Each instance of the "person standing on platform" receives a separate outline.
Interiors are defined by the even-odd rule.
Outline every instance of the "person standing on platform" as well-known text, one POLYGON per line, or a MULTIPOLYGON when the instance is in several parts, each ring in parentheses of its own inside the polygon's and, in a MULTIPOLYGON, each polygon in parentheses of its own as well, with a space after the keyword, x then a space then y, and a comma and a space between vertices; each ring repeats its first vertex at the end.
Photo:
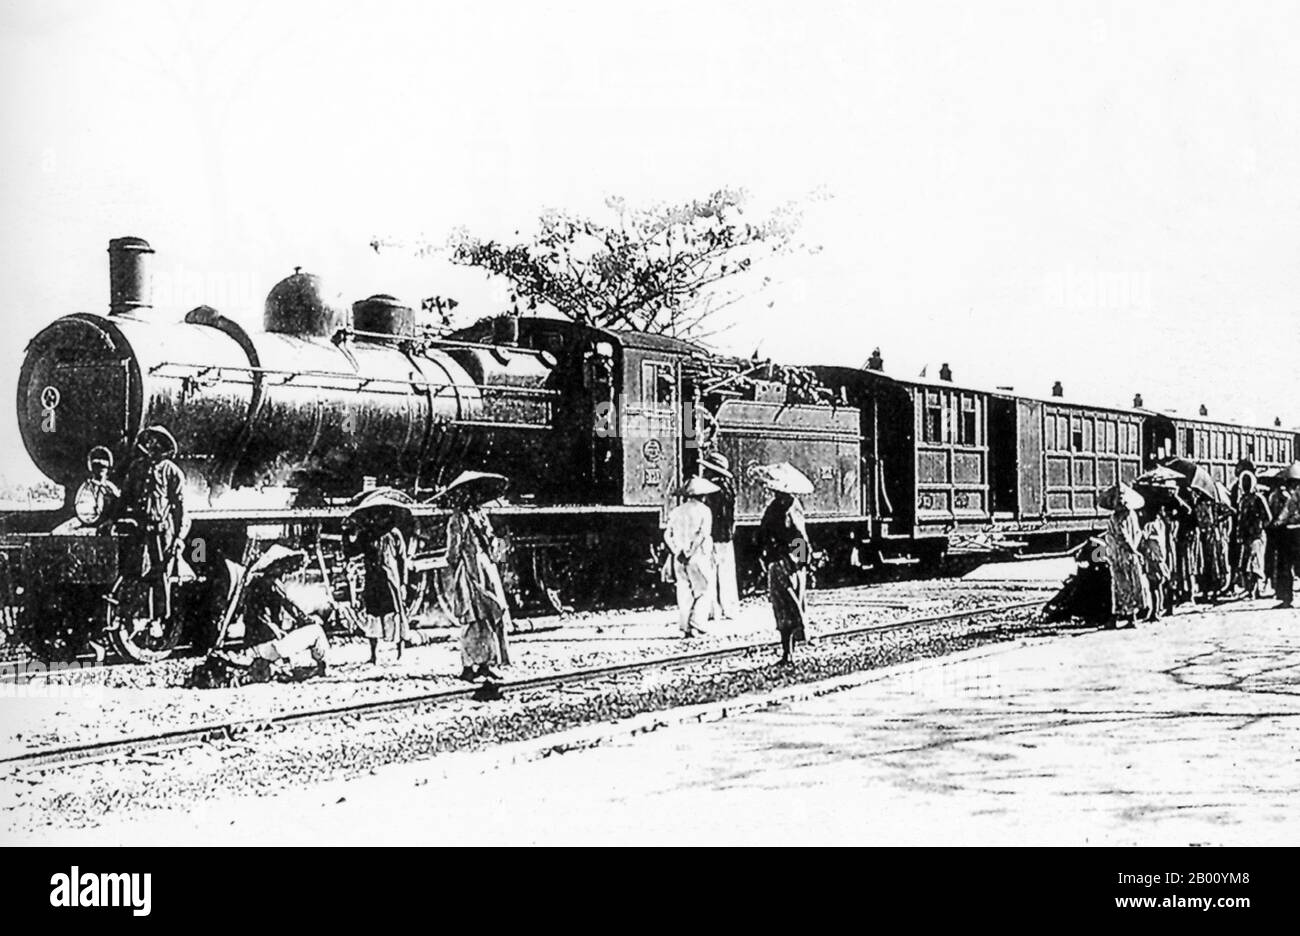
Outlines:
POLYGON ((1266 530, 1266 549, 1265 562, 1266 574, 1276 594, 1280 566, 1279 557, 1280 543, 1282 532, 1276 522, 1285 508, 1288 498, 1288 491, 1283 478, 1278 478, 1267 500, 1271 520, 1266 530))
POLYGON ((774 495, 760 523, 758 537, 762 561, 766 568, 769 596, 782 646, 781 665, 791 665, 793 645, 806 639, 806 592, 811 549, 802 506, 797 495, 811 492, 812 486, 805 476, 786 463, 760 469, 760 478, 774 495))
POLYGON ((460 625, 461 679, 471 681, 477 678, 500 679, 491 666, 510 664, 507 634, 511 624, 511 612, 498 564, 502 548, 483 505, 501 496, 510 484, 504 475, 465 470, 436 499, 452 509, 447 528, 447 558, 452 577, 452 610, 460 625))
POLYGON ((1140 494, 1127 485, 1119 484, 1103 492, 1102 505, 1113 509, 1105 534, 1106 554, 1111 576, 1112 610, 1113 618, 1109 626, 1113 628, 1121 618, 1127 618, 1131 627, 1135 626, 1138 617, 1150 604, 1146 575, 1142 568, 1142 559, 1139 548, 1143 534, 1136 514, 1144 502, 1140 494))
POLYGON ((398 498, 397 493, 378 488, 363 495, 349 516, 346 525, 351 548, 359 550, 363 559, 364 578, 362 600, 365 612, 362 628, 369 642, 371 664, 377 663, 379 640, 395 642, 397 659, 401 659, 404 645, 409 637, 404 596, 406 587, 407 540, 401 528, 413 529, 413 521, 409 506, 398 498))
POLYGON ((1247 598, 1257 598, 1265 575, 1264 557, 1266 542, 1266 530, 1272 518, 1267 501, 1259 492, 1255 475, 1249 471, 1244 471, 1240 477, 1238 487, 1236 532, 1239 580, 1247 598))
MULTIPOLYGON (((1175 508, 1176 521, 1174 569, 1174 591, 1175 603, 1196 602, 1197 581, 1200 573, 1200 540, 1196 524, 1195 512, 1189 504, 1179 496, 1175 508)), ((1195 493, 1188 494, 1194 499, 1195 493)))
POLYGON ((718 486, 718 492, 707 497, 705 503, 711 510, 715 586, 712 592, 712 605, 709 616, 729 620, 739 616, 739 600, 734 545, 736 493, 728 460, 720 453, 713 452, 702 456, 701 465, 708 479, 718 486))
POLYGON ((1223 507, 1208 495, 1197 489, 1191 489, 1195 499, 1195 512, 1200 550, 1200 565, 1199 588, 1201 597, 1207 601, 1213 601, 1228 584, 1227 554, 1225 531, 1220 514, 1223 507))
POLYGON ((1154 621, 1166 613, 1172 613, 1172 601, 1166 606, 1165 595, 1170 579, 1171 553, 1169 532, 1164 517, 1165 507, 1153 509, 1151 519, 1142 527, 1142 537, 1139 547, 1151 597, 1151 612, 1148 619, 1154 621))
POLYGON ((1293 608, 1295 576, 1300 575, 1300 462, 1293 462, 1283 474, 1282 480, 1287 492, 1287 498, 1281 511, 1274 521, 1278 534, 1276 590, 1280 608, 1293 608))
POLYGON ((714 517, 703 499, 720 491, 719 486, 697 475, 690 479, 678 493, 685 499, 668 514, 664 535, 664 541, 673 557, 676 582, 679 628, 685 638, 704 632, 700 625, 706 619, 712 602, 711 593, 714 586, 714 568, 712 530, 714 517))

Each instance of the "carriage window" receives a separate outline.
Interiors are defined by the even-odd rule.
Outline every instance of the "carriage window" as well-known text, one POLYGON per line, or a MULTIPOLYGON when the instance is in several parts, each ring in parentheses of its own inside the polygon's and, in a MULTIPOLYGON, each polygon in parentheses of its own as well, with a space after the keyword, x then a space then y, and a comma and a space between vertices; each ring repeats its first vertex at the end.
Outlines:
POLYGON ((978 445, 977 434, 977 414, 974 396, 963 396, 961 402, 961 411, 959 425, 959 443, 966 445, 978 445))
POLYGON ((642 402, 647 408, 664 409, 672 409, 675 385, 672 366, 662 362, 644 361, 642 365, 642 402))
POLYGON ((942 441, 943 429, 943 411, 938 392, 927 391, 925 395, 925 408, 923 422, 923 437, 926 442, 938 443, 942 441))

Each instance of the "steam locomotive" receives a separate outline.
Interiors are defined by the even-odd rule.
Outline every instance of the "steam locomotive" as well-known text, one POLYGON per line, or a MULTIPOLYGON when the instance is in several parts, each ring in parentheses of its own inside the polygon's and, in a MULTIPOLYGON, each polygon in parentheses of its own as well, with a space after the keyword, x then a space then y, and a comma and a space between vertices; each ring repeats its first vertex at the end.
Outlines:
POLYGON ((509 504, 493 510, 493 522, 510 546, 506 578, 514 600, 564 609, 596 595, 615 601, 654 583, 662 522, 676 489, 708 446, 728 456, 737 478, 738 555, 743 568, 767 497, 746 467, 788 460, 814 480, 816 491, 805 502, 815 554, 822 565, 843 573, 899 554, 933 560, 951 548, 996 549, 1077 541, 1105 522, 1096 495, 1116 480, 1130 480, 1158 458, 1180 455, 1206 464, 1218 479, 1230 481, 1235 461, 1247 457, 1263 470, 1300 457, 1300 435, 1282 429, 1173 417, 1138 407, 1122 410, 957 386, 950 380, 899 380, 877 370, 830 367, 793 368, 720 357, 675 338, 594 328, 555 318, 500 316, 448 333, 421 326, 412 310, 386 294, 361 299, 347 316, 313 275, 296 270, 268 293, 260 332, 203 305, 179 317, 156 314, 148 299, 150 244, 130 236, 110 241, 110 312, 68 314, 42 329, 29 343, 18 380, 18 418, 25 447, 40 470, 67 492, 62 510, 16 512, 0 519, 0 599, 16 612, 27 641, 51 658, 73 654, 103 636, 125 657, 145 662, 167 656, 185 636, 199 646, 213 642, 237 572, 270 540, 306 547, 321 578, 346 599, 352 586, 337 544, 348 499, 369 486, 392 487, 410 494, 417 523, 408 599, 413 614, 439 599, 443 511, 423 501, 463 469, 495 470, 513 479, 509 504), (75 494, 85 479, 87 452, 103 445, 124 469, 140 429, 155 422, 167 426, 178 442, 192 523, 170 615, 122 613, 109 596, 121 573, 120 541, 75 494))

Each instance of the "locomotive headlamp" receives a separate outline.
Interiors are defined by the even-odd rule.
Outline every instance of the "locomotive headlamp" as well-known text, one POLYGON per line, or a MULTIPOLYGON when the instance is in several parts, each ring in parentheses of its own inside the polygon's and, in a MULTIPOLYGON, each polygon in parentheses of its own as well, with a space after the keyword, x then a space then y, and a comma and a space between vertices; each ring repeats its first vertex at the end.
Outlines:
POLYGON ((608 358, 612 358, 614 350, 611 342, 600 341, 596 343, 594 350, 597 355, 608 358))
POLYGON ((102 484, 92 480, 87 480, 80 485, 74 497, 74 511, 78 520, 85 526, 96 526, 103 517, 105 508, 105 492, 102 484))

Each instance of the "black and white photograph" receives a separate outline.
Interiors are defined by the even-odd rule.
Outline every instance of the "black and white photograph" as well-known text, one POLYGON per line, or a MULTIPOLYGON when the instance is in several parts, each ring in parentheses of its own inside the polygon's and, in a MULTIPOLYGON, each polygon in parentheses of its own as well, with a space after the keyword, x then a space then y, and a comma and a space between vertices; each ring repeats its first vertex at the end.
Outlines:
MULTIPOLYGON (((1285 846, 1300 842, 1300 402, 1300 54, 1300 6, 1288 2, 610 1, 1 0, 0 269, 0 844, 33 846, 930 846, 1140 847, 1102 876, 1097 901, 1167 899, 1219 914, 1250 907, 1248 864, 1143 863, 1141 847, 1285 846)), ((86 861, 51 880, 51 907, 145 906, 140 888, 112 892, 86 861)))

